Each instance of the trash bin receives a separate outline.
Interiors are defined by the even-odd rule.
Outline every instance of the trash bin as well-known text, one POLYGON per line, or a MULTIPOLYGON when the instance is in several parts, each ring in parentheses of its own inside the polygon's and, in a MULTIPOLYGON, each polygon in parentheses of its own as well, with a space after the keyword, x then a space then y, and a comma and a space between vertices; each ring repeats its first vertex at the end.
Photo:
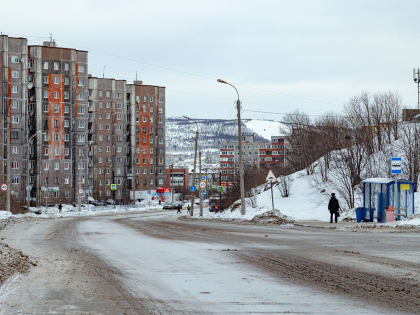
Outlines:
POLYGON ((362 207, 358 207, 360 208, 356 208, 356 221, 358 222, 362 222, 365 218, 365 209, 362 207))
POLYGON ((386 209, 386 222, 393 222, 394 220, 394 210, 393 206, 387 206, 386 209))

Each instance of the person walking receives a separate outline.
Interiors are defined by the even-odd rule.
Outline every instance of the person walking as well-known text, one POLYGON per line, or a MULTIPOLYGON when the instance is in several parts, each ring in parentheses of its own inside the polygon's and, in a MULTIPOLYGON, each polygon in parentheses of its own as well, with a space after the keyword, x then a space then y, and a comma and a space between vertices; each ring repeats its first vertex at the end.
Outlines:
POLYGON ((340 207, 339 202, 336 198, 335 195, 335 193, 332 193, 329 201, 328 208, 330 212, 330 223, 333 223, 333 215, 335 215, 335 223, 337 223, 337 219, 339 215, 339 211, 340 207))
POLYGON ((188 215, 190 212, 190 208, 191 208, 189 204, 187 206, 188 215))

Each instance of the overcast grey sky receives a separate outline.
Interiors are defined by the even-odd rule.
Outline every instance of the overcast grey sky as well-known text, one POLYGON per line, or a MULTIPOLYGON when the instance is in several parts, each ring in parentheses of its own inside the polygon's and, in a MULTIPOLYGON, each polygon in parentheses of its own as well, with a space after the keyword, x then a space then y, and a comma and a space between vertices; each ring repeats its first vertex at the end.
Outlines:
MULTIPOLYGON (((344 103, 352 96, 364 91, 374 92, 391 90, 400 92, 405 106, 414 107, 417 103, 417 88, 412 79, 412 67, 420 67, 420 38, 417 23, 420 10, 420 1, 393 1, 383 0, 341 1, 223 0, 202 1, 196 0, 159 1, 109 0, 36 1, 2 0, 0 12, 0 29, 3 33, 29 35, 30 44, 39 44, 51 32, 59 46, 89 50, 89 72, 100 77, 106 64, 105 76, 132 81, 137 71, 144 83, 167 86, 167 116, 189 115, 204 118, 235 118, 234 102, 236 95, 232 88, 215 82, 219 77, 234 83, 239 89, 244 109, 278 112, 289 112, 297 109, 312 114, 341 110, 344 103)), ((282 119, 280 115, 257 114, 244 111, 243 117, 282 119)))

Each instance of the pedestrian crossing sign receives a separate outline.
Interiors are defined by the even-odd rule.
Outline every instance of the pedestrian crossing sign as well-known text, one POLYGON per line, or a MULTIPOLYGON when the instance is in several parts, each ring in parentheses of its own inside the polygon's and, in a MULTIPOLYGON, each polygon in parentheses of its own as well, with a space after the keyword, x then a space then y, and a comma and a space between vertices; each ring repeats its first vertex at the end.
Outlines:
POLYGON ((117 190, 117 185, 115 184, 111 184, 110 189, 113 190, 117 190))

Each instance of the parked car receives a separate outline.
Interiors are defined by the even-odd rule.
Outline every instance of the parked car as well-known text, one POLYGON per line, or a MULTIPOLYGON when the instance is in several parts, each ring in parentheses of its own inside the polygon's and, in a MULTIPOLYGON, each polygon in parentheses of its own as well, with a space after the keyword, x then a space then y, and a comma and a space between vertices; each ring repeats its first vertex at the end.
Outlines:
POLYGON ((166 210, 173 210, 171 209, 177 210, 181 210, 183 206, 183 203, 180 201, 174 201, 173 205, 172 203, 167 201, 163 203, 163 209, 166 210))

